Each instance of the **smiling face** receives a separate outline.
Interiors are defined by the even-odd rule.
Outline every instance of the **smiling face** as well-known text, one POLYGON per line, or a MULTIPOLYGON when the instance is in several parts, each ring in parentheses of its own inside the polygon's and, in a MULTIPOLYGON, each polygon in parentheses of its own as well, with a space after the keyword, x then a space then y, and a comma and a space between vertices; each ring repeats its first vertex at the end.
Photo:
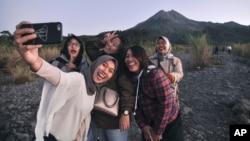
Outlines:
POLYGON ((114 60, 108 60, 104 62, 99 65, 95 70, 93 74, 93 80, 96 84, 101 83, 103 83, 107 81, 112 77, 115 72, 115 66, 116 68, 114 60))
POLYGON ((68 50, 69 56, 76 58, 79 53, 80 49, 80 43, 74 38, 72 38, 68 43, 68 50))
POLYGON ((161 54, 165 54, 168 53, 170 46, 169 48, 169 44, 164 40, 165 39, 159 38, 156 44, 156 48, 157 52, 161 54))
POLYGON ((114 37, 116 38, 111 39, 111 41, 108 41, 105 46, 104 48, 104 52, 107 54, 114 54, 118 53, 119 48, 121 43, 121 41, 119 37, 114 37))
POLYGON ((125 63, 127 66, 130 72, 138 73, 140 70, 140 63, 138 59, 134 56, 131 50, 132 49, 128 49, 125 57, 125 63))

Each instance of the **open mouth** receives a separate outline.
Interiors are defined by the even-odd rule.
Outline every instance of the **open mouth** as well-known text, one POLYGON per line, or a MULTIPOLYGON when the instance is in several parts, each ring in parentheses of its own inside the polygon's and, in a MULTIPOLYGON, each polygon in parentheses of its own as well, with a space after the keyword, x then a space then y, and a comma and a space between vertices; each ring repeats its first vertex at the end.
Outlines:
POLYGON ((100 71, 98 74, 98 77, 102 79, 105 79, 106 78, 106 74, 104 72, 100 71))
POLYGON ((160 47, 159 50, 162 51, 165 49, 164 47, 160 47))
POLYGON ((129 63, 127 63, 127 66, 134 66, 136 64, 132 62, 129 63))
POLYGON ((78 52, 75 50, 71 50, 71 51, 72 54, 76 54, 78 52))

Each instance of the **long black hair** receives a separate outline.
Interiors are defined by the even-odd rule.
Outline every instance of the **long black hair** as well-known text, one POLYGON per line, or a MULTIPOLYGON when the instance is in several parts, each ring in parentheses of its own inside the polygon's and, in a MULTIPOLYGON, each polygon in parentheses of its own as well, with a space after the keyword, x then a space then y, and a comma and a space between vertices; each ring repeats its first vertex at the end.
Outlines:
POLYGON ((82 56, 84 52, 84 47, 82 42, 78 37, 73 34, 72 34, 68 36, 64 44, 64 46, 61 51, 60 53, 65 55, 68 60, 70 60, 70 58, 68 50, 68 45, 71 40, 71 39, 75 39, 79 42, 80 46, 80 49, 78 54, 74 62, 73 63, 78 67, 80 65, 82 58, 82 56))
POLYGON ((120 35, 118 36, 117 36, 111 39, 119 38, 120 39, 120 43, 118 47, 118 51, 115 53, 111 54, 107 54, 103 52, 103 54, 109 55, 115 58, 118 62, 119 67, 118 68, 119 72, 122 71, 123 71, 123 70, 126 66, 123 60, 126 48, 127 48, 126 45, 127 41, 125 37, 120 35))
POLYGON ((116 59, 120 59, 118 60, 122 59, 122 55, 124 55, 124 53, 126 46, 126 40, 123 36, 119 35, 120 36, 117 36, 111 39, 112 40, 116 38, 119 38, 120 40, 120 44, 119 44, 117 52, 112 54, 108 54, 106 55, 110 55, 116 58, 116 59))
POLYGON ((142 47, 138 45, 133 45, 135 46, 128 47, 125 52, 126 54, 129 49, 130 49, 134 57, 139 61, 140 65, 140 70, 146 68, 149 64, 150 66, 150 62, 145 49, 142 47))

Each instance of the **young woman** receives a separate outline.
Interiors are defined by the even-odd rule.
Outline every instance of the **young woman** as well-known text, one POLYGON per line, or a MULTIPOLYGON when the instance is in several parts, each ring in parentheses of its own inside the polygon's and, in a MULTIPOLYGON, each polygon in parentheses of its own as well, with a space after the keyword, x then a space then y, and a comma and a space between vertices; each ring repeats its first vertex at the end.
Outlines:
POLYGON ((122 59, 122 55, 124 55, 124 40, 122 36, 118 36, 114 31, 113 33, 107 33, 103 39, 88 41, 85 43, 86 52, 91 61, 97 57, 101 55, 107 54, 112 56, 118 60, 118 67, 117 72, 112 79, 109 80, 105 85, 105 87, 111 88, 119 93, 120 100, 119 107, 119 113, 117 117, 111 116, 97 110, 93 110, 91 126, 93 138, 90 133, 89 140, 90 141, 99 139, 99 141, 128 141, 128 130, 130 126, 131 122, 132 111, 134 103, 134 91, 132 81, 128 78, 124 72, 125 65, 122 59))
POLYGON ((54 141, 58 140, 63 141, 71 141, 76 140, 78 141, 87 140, 87 134, 91 117, 90 113, 93 107, 96 91, 100 87, 112 77, 116 70, 118 63, 113 57, 106 55, 100 57, 94 61, 88 69, 83 74, 76 72, 72 72, 66 73, 48 63, 41 58, 38 53, 38 49, 42 45, 23 45, 26 41, 37 38, 33 28, 26 28, 20 29, 21 24, 30 24, 24 21, 17 25, 14 36, 17 49, 23 59, 30 67, 30 69, 45 80, 40 103, 37 115, 37 123, 35 129, 36 141, 54 141))
POLYGON ((149 65, 149 60, 143 47, 139 46, 132 46, 127 49, 126 53, 125 60, 124 60, 128 70, 131 74, 132 79, 136 80, 136 91, 135 114, 135 118, 139 126, 142 130, 142 136, 143 140, 148 141, 158 141, 162 139, 164 141, 183 141, 182 127, 182 123, 181 118, 179 111, 179 105, 176 100, 176 97, 174 96, 170 81, 162 70, 153 65, 149 65))
POLYGON ((178 104, 179 102, 178 98, 179 94, 179 91, 178 84, 182 79, 184 75, 183 72, 182 64, 181 60, 177 57, 176 57, 171 53, 172 49, 171 44, 167 37, 163 36, 161 36, 157 38, 156 43, 155 53, 151 56, 149 58, 152 63, 156 66, 162 68, 165 73, 170 80, 172 85, 174 89, 174 93, 177 98, 178 104))
MULTIPOLYGON (((65 72, 70 72, 74 71, 78 72, 82 72, 86 71, 89 66, 86 55, 83 54, 84 50, 84 46, 81 40, 76 36, 72 34, 67 37, 67 38, 62 49, 61 48, 60 56, 57 57, 50 61, 49 61, 52 65, 57 67, 61 70, 65 72)), ((44 82, 42 78, 39 83, 39 88, 41 89, 43 88, 43 84, 44 82)))
POLYGON ((65 72, 75 71, 79 72, 83 72, 84 70, 88 68, 88 64, 86 56, 82 53, 84 53, 84 46, 82 42, 78 37, 73 34, 72 34, 67 37, 67 38, 62 49, 61 48, 60 56, 59 56, 49 62, 53 65, 65 72))

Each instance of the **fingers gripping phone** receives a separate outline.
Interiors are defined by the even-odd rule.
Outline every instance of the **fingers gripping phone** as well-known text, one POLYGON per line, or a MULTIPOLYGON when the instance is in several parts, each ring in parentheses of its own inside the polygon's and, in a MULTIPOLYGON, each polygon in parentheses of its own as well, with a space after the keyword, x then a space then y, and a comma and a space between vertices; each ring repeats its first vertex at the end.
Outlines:
MULTIPOLYGON (((32 44, 53 44, 62 42, 63 39, 62 34, 62 24, 59 22, 50 22, 48 23, 42 23, 28 24, 24 24, 20 27, 23 28, 32 28, 34 29, 36 34, 37 34, 37 38, 34 39, 26 42, 25 45, 32 44)), ((23 36, 25 36, 24 34, 23 36)))

